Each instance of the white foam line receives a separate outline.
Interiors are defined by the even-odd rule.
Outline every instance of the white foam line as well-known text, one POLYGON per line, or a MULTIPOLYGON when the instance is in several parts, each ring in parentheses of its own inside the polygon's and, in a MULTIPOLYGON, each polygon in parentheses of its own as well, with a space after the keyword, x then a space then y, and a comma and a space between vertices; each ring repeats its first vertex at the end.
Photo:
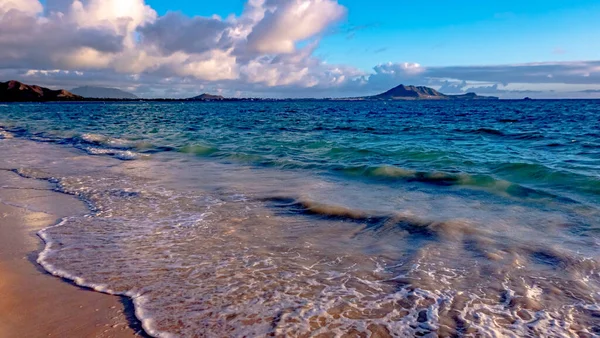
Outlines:
POLYGON ((161 338, 174 338, 175 336, 169 333, 160 331, 153 328, 154 324, 154 319, 144 313, 143 306, 146 301, 143 293, 127 292, 119 292, 109 289, 107 285, 90 283, 83 278, 73 275, 64 270, 58 268, 46 260, 52 255, 52 251, 51 247, 59 244, 52 240, 48 232, 49 230, 60 227, 66 224, 71 218, 67 217, 62 219, 58 224, 40 230, 37 234, 43 241, 45 245, 43 250, 38 254, 37 263, 41 265, 46 271, 55 276, 69 280, 79 286, 91 289, 98 292, 118 296, 124 296, 130 298, 134 305, 135 313, 135 317, 141 322, 144 332, 151 336, 161 338))

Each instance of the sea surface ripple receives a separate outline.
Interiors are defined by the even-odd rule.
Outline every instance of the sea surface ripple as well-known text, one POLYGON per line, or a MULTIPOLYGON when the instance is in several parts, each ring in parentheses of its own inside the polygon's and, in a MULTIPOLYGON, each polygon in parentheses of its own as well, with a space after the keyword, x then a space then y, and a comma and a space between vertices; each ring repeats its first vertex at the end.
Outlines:
POLYGON ((193 103, 105 103, 11 104, 0 107, 0 150, 2 165, 22 176, 52 181, 58 191, 83 199, 91 209, 88 215, 71 217, 39 233, 47 245, 38 260, 48 271, 99 291, 130 296, 147 333, 161 337, 242 336, 353 337, 357 336, 594 337, 600 334, 600 101, 417 102, 342 102, 312 101, 193 103))

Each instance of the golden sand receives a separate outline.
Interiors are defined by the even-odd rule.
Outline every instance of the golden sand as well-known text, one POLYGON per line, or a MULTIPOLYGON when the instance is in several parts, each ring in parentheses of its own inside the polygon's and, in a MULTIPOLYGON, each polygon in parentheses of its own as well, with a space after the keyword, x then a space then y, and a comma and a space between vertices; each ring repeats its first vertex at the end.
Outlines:
POLYGON ((120 298, 83 289, 46 273, 35 261, 38 252, 44 246, 35 234, 38 230, 57 223, 60 218, 77 213, 86 213, 85 206, 75 198, 52 191, 48 183, 43 181, 22 178, 12 172, 3 170, 0 174, 0 337, 133 337, 137 335, 124 312, 124 306, 120 298))

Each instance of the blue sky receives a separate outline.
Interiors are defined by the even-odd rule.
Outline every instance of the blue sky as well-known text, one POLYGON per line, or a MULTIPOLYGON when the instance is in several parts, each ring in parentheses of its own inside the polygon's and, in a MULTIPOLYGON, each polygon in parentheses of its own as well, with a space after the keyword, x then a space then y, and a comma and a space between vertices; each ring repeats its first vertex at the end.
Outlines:
POLYGON ((600 0, 415 1, 395 0, 80 0, 32 0, 0 1, 0 78, 21 80, 59 88, 80 85, 112 86, 132 91, 141 96, 161 96, 184 97, 202 90, 230 95, 273 96, 345 96, 376 93, 401 83, 430 86, 451 93, 473 91, 505 97, 599 97, 600 91, 600 0))
MULTIPOLYGON (((465 1, 339 0, 340 4, 348 8, 348 16, 338 27, 332 28, 330 34, 325 36, 316 54, 330 63, 350 64, 363 69, 369 69, 374 65, 385 62, 406 61, 435 66, 520 63, 552 61, 591 60, 600 59, 600 8, 600 1, 586 0, 545 0, 465 1)), ((162 14, 176 9, 190 16, 207 16, 215 14, 225 17, 233 13, 239 16, 246 2, 238 0, 200 1, 178 0, 150 0, 146 2, 162 14)))

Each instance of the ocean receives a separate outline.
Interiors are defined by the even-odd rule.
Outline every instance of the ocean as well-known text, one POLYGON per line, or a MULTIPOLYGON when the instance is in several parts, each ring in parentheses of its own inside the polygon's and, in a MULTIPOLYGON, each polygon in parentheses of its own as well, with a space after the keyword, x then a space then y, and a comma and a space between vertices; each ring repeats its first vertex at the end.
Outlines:
POLYGON ((47 245, 37 260, 47 271, 98 291, 129 296, 147 334, 159 337, 289 336, 300 337, 410 336, 519 337, 592 337, 600 334, 600 101, 534 101, 446 101, 374 102, 313 101, 160 103, 61 103, 0 105, 0 154, 14 161, 18 175, 52 181, 56 190, 82 199, 89 207, 89 214, 64 218, 61 223, 39 233, 47 245))

